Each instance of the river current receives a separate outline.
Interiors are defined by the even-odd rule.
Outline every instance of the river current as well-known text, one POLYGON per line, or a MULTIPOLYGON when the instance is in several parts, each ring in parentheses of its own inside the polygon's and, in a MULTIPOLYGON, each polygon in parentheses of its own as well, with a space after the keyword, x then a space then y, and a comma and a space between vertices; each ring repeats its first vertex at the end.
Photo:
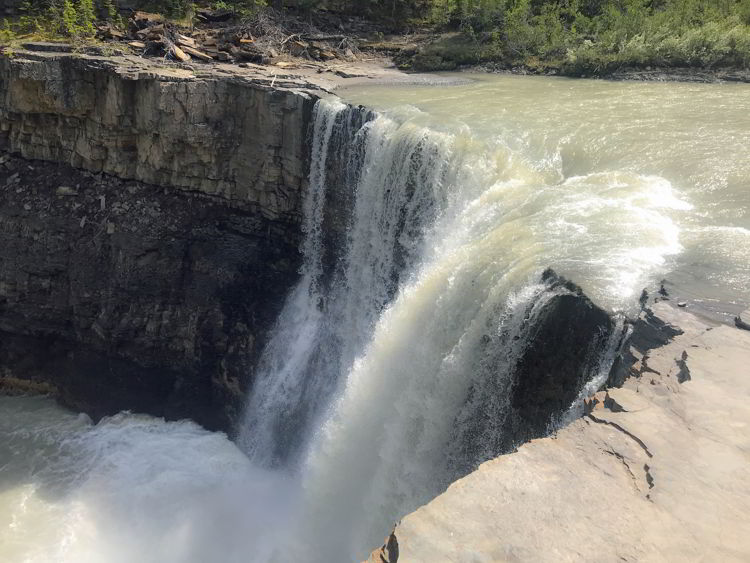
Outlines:
MULTIPOLYGON (((309 191, 304 205, 304 261, 300 282, 288 298, 263 358, 238 444, 193 424, 124 413, 93 425, 87 417, 64 411, 45 398, 0 398, 0 559, 10 561, 112 562, 351 561, 364 559, 400 517, 436 495, 457 475, 464 422, 471 418, 470 391, 490 377, 509 386, 524 334, 522 326, 546 294, 539 275, 548 266, 578 283, 597 304, 616 315, 635 315, 643 287, 664 288, 698 312, 725 321, 750 302, 750 86, 734 84, 633 83, 483 75, 459 86, 363 86, 340 92, 342 99, 376 109, 377 115, 328 99, 316 106, 309 191), (332 200, 348 202, 333 260, 326 232, 326 207, 332 200)), ((602 342, 589 375, 596 384, 612 363, 613 343, 602 342)), ((508 409, 501 394, 493 398, 492 411, 501 417, 508 409)), ((467 462, 478 463, 493 453, 479 450, 467 462)))

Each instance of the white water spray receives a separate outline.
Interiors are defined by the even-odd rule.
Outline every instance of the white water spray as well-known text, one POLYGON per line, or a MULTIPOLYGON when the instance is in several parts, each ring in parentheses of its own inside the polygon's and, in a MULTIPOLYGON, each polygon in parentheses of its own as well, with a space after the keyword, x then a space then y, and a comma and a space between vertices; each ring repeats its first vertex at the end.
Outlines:
MULTIPOLYGON (((506 146, 482 147, 466 133, 438 133, 421 126, 418 111, 398 120, 380 115, 359 121, 350 115, 361 110, 322 100, 317 107, 306 221, 305 264, 300 282, 287 302, 266 352, 249 407, 244 436, 255 462, 282 467, 296 475, 305 492, 287 540, 277 547, 280 562, 313 553, 322 561, 344 561, 364 557, 397 518, 432 498, 472 465, 497 453, 503 427, 513 411, 508 403, 515 365, 527 344, 528 332, 547 303, 562 291, 537 281, 549 258, 546 239, 550 229, 570 240, 556 258, 558 263, 578 260, 592 217, 610 211, 614 197, 607 182, 594 175, 589 182, 591 209, 576 207, 550 221, 547 209, 552 188, 534 184, 542 178, 506 146), (319 206, 344 216, 332 224, 319 206), (475 438, 478 410, 484 439, 475 438), (334 225, 336 236, 323 234, 334 225)), ((591 343, 590 364, 580 366, 600 383, 613 359, 621 324, 605 339, 591 343)), ((655 257, 679 250, 667 228, 650 249, 655 257)), ((629 281, 637 283, 659 261, 648 256, 629 281)), ((650 191, 649 179, 634 176, 617 178, 636 189, 641 182, 650 191)), ((622 200, 632 207, 648 200, 628 191, 622 200)), ((611 249, 625 256, 625 247, 611 249)), ((613 270, 612 284, 621 283, 613 270)))
MULTIPOLYGON (((212 560, 260 563, 306 560, 331 562, 362 560, 402 515, 436 495, 455 477, 498 451, 514 410, 508 399, 517 366, 547 305, 572 290, 539 281, 548 265, 579 283, 596 302, 610 311, 627 310, 642 288, 681 247, 676 217, 687 209, 670 182, 644 167, 602 165, 583 154, 588 144, 599 150, 605 137, 582 141, 568 131, 562 141, 541 127, 529 135, 506 134, 514 115, 500 115, 478 124, 493 135, 480 135, 477 128, 445 126, 413 108, 376 115, 332 101, 321 101, 315 111, 309 188, 304 203, 303 263, 298 284, 287 300, 256 372, 241 442, 252 463, 221 435, 207 433, 194 425, 123 414, 95 425, 78 418, 56 428, 57 411, 41 415, 30 402, 0 428, 11 442, 0 447, 15 462, 2 468, 0 493, 12 509, 0 514, 0 554, 30 561, 141 561, 190 563, 212 560), (59 442, 58 429, 70 455, 49 455, 59 442), (13 463, 29 458, 32 465, 14 468, 13 463), (41 454, 26 457, 24 447, 41 454)), ((595 388, 606 375, 617 347, 616 326, 610 338, 592 339, 590 356, 582 366, 595 388)))

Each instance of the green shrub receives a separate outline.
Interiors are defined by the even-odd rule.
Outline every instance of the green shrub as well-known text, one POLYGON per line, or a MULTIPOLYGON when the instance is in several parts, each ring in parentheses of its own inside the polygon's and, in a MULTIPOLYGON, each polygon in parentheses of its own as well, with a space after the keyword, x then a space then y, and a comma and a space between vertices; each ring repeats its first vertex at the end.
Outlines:
MULTIPOLYGON (((546 68, 558 66, 564 72, 572 74, 604 74, 623 66, 639 67, 652 66, 687 66, 708 68, 718 66, 750 66, 750 0, 437 0, 432 3, 431 19, 436 25, 451 26, 460 20, 460 29, 468 39, 489 28, 491 41, 488 46, 478 45, 476 57, 481 60, 494 60, 509 65, 523 64, 532 68, 546 68)), ((472 58, 462 53, 454 56, 444 51, 436 52, 433 46, 417 53, 416 60, 443 65, 449 60, 468 60, 472 58)))
POLYGON ((62 11, 62 24, 64 33, 69 36, 78 36, 78 15, 72 0, 64 0, 62 11))

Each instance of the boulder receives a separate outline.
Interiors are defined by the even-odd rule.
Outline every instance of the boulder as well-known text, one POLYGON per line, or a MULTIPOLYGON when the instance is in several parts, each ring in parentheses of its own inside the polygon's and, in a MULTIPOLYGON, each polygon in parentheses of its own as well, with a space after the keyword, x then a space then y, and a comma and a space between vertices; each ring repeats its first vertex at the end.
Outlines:
POLYGON ((549 269, 543 273, 541 280, 545 287, 525 311, 523 325, 517 334, 486 335, 482 355, 490 362, 497 358, 497 372, 493 375, 489 369, 487 376, 473 385, 470 392, 471 412, 456 422, 455 450, 450 453, 457 475, 464 474, 483 461, 510 450, 518 444, 548 434, 551 424, 566 412, 598 368, 600 354, 611 338, 618 337, 615 323, 608 313, 593 303, 578 286, 549 269), (508 347, 522 346, 509 373, 507 365, 508 347))
POLYGON ((615 328, 610 315, 591 301, 579 287, 551 270, 547 270, 542 277, 553 297, 547 301, 538 315, 527 336, 528 344, 516 366, 511 402, 516 414, 514 441, 523 441, 544 435, 553 417, 560 415, 573 403, 581 389, 597 368, 599 355, 615 328))
POLYGON ((734 321, 736 327, 745 330, 750 330, 750 309, 735 317, 734 321))

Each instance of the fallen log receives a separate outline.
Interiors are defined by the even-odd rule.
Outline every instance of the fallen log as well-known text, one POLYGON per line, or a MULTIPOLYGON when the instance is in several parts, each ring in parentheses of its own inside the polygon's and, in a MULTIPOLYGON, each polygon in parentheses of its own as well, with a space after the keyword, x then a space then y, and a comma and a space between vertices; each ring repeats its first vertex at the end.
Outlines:
POLYGON ((196 49, 189 46, 182 46, 182 50, 187 54, 198 59, 205 61, 211 61, 212 57, 196 49))
POLYGON ((347 36, 340 34, 334 34, 330 35, 322 34, 304 34, 300 37, 308 41, 330 41, 335 40, 339 41, 343 40, 347 38, 347 36))
POLYGON ((200 21, 207 22, 222 22, 227 21, 233 17, 234 13, 229 10, 199 10, 196 12, 196 16, 200 21))
POLYGON ((177 37, 177 41, 180 45, 193 48, 197 48, 197 42, 192 38, 178 33, 177 37))
POLYGON ((178 60, 181 62, 187 62, 191 60, 191 57, 187 54, 177 45, 173 45, 170 50, 170 53, 174 59, 178 60))

